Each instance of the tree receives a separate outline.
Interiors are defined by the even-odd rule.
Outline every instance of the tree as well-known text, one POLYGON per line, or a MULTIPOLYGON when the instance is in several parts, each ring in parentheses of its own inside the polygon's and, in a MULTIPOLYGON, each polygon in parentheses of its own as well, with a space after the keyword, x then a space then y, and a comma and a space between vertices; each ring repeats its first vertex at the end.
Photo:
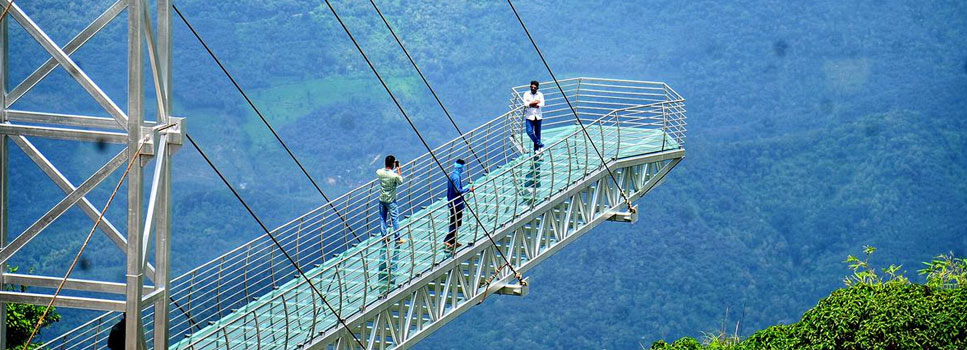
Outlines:
MULTIPOLYGON (((37 305, 17 304, 12 303, 7 305, 6 317, 7 329, 6 337, 7 349, 12 349, 21 350, 44 311, 45 307, 37 305)), ((56 312, 56 308, 52 308, 41 325, 41 330, 60 320, 61 316, 56 312)), ((12 285, 5 285, 4 290, 16 290, 18 286, 12 285)), ((30 349, 38 348, 38 344, 36 342, 27 347, 30 349)), ((12 273, 17 271, 19 267, 10 267, 9 270, 12 273)), ((27 287, 21 285, 19 288, 21 292, 26 292, 27 287)))

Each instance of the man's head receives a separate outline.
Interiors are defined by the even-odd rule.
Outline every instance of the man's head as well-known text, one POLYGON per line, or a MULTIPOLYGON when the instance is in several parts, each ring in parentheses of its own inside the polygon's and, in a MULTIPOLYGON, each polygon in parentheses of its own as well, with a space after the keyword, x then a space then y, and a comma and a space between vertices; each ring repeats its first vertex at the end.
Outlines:
POLYGON ((530 82, 530 89, 532 93, 536 93, 538 89, 540 84, 539 82, 535 80, 530 82))
POLYGON ((454 164, 454 168, 459 171, 463 169, 465 166, 466 162, 462 159, 457 159, 454 164))
POLYGON ((386 168, 392 168, 395 166, 396 160, 395 156, 391 155, 389 155, 385 157, 385 161, 384 163, 386 168))

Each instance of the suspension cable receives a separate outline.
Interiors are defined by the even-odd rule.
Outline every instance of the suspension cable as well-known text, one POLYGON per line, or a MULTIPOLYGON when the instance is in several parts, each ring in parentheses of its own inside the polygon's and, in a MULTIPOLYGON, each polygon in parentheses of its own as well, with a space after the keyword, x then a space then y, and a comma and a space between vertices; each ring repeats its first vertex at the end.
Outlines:
MULTIPOLYGON (((418 129, 404 109, 383 78, 353 35, 336 11, 329 0, 323 0, 340 25, 351 40, 371 70, 376 76, 379 81, 407 122, 428 152, 435 163, 447 178, 451 185, 457 186, 452 181, 448 173, 418 129)), ((495 249, 502 259, 510 268, 521 285, 526 284, 522 276, 510 262, 501 249, 498 248, 496 242, 489 231, 482 222, 471 205, 466 207, 472 215, 478 226, 482 228, 489 241, 494 245, 495 249)))
MULTIPOLYGON (((380 9, 374 1, 375 0, 369 0, 375 10, 393 37, 430 92, 449 120, 451 124, 458 133, 478 163, 479 164, 484 165, 485 163, 481 161, 477 154, 456 123, 454 119, 426 78, 424 74, 403 44, 401 40, 397 35, 394 29, 392 28, 380 9)), ((485 173, 489 172, 487 167, 483 167, 485 173)))
POLYGON ((5 17, 8 13, 10 8, 13 4, 14 0, 9 0, 8 4, 5 7, 2 13, 1 15, 0 13, 0 22, 2 22, 5 17))
POLYGON ((561 93, 575 119, 597 155, 607 171, 609 175, 625 201, 629 211, 633 213, 636 211, 631 202, 629 197, 622 188, 617 179, 605 160, 602 153, 594 143, 591 137, 563 89, 538 46, 520 16, 516 8, 511 0, 506 0, 521 26, 553 80, 556 86, 561 93))
POLYGON ((344 318, 336 310, 326 299, 324 295, 319 290, 298 264, 284 248, 274 235, 252 209, 225 177, 188 133, 184 136, 194 147, 232 193, 254 219, 281 252, 314 292, 320 297, 322 301, 334 315, 342 326, 349 332, 362 349, 366 348, 362 341, 350 329, 344 318))
POLYGON ((329 198, 283 140, 267 120, 248 95, 241 87, 231 73, 230 73, 211 49, 174 3, 172 3, 172 7, 181 19, 205 49, 222 71, 230 80, 234 86, 244 98, 253 111, 254 111, 275 138, 281 145, 318 192, 322 195, 328 205, 335 214, 339 217, 343 224, 355 238, 357 242, 361 242, 361 239, 355 232, 349 224, 347 220, 336 208, 329 198))
MULTIPOLYGON (((75 256, 64 277, 60 282, 53 295, 42 313, 38 319, 24 345, 23 350, 27 350, 32 340, 36 335, 53 305, 76 266, 91 240, 93 235, 113 201, 116 195, 130 171, 133 165, 139 160, 142 150, 148 139, 149 135, 146 135, 140 142, 132 158, 128 163, 120 179, 98 217, 75 256)), ((175 126, 177 124, 170 124, 158 130, 159 131, 175 126)))

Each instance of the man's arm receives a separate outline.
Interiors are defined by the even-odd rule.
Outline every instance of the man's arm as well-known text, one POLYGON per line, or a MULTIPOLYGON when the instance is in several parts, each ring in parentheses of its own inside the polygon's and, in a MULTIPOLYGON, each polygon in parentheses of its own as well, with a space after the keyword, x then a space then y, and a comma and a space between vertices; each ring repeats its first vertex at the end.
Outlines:
POLYGON ((543 107, 545 106, 545 102, 543 94, 539 92, 536 98, 537 98, 537 107, 543 107))
POLYGON ((465 193, 466 191, 464 187, 463 182, 462 176, 458 176, 457 174, 451 174, 448 178, 448 182, 452 187, 456 193, 461 194, 465 193))
POLYGON ((531 107, 536 107, 536 103, 538 102, 533 94, 532 94, 528 91, 523 94, 522 99, 525 105, 531 107))
POLYGON ((465 187, 463 184, 462 178, 461 176, 461 181, 460 188, 461 186, 460 192, 462 193, 473 192, 474 190, 474 188, 469 186, 465 187))

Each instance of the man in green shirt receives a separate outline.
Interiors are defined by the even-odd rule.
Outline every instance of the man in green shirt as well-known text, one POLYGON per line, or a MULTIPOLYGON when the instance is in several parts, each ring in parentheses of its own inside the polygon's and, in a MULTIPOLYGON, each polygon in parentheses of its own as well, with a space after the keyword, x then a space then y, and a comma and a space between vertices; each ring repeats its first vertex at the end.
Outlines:
POLYGON ((407 242, 401 238, 399 233, 397 195, 397 187, 403 183, 403 179, 399 163, 393 155, 388 155, 385 159, 385 167, 377 170, 376 173, 380 183, 381 189, 380 194, 378 199, 380 219, 380 230, 383 237, 387 237, 388 221, 392 222, 394 237, 398 244, 402 244, 407 242))

